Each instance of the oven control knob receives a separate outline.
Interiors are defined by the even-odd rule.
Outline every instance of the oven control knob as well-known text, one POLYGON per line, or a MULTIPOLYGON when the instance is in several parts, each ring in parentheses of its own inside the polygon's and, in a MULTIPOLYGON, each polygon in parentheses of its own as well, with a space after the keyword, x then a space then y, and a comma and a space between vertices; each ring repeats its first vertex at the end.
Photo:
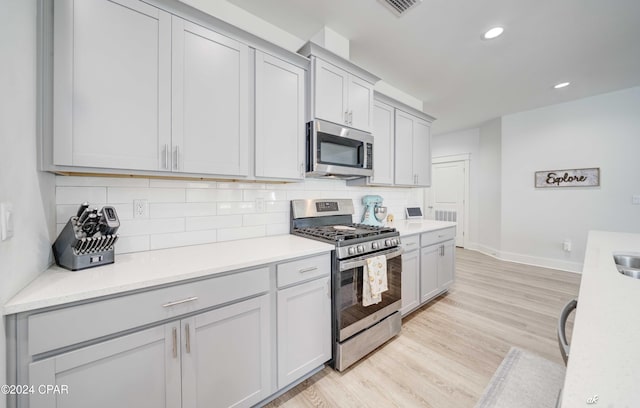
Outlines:
POLYGON ((350 255, 354 255, 356 251, 354 247, 349 247, 348 250, 348 254, 350 255))
POLYGON ((391 244, 391 240, 387 239, 386 241, 385 239, 385 246, 390 246, 391 244))
POLYGON ((398 245, 398 240, 396 239, 392 239, 392 244, 394 245, 398 245))
POLYGON ((376 250, 377 249, 379 248, 379 244, 377 242, 373 242, 375 243, 372 243, 372 249, 376 250))
POLYGON ((362 245, 358 245, 357 248, 357 252, 359 253, 363 253, 364 251, 364 247, 362 245))

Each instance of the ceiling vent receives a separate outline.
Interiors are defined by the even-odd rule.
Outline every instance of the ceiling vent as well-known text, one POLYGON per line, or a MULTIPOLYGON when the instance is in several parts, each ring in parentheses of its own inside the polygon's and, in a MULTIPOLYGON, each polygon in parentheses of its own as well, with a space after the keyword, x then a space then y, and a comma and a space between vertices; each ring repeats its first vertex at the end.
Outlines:
POLYGON ((406 13, 406 12, 422 2, 422 0, 378 0, 384 4, 398 17, 406 13))

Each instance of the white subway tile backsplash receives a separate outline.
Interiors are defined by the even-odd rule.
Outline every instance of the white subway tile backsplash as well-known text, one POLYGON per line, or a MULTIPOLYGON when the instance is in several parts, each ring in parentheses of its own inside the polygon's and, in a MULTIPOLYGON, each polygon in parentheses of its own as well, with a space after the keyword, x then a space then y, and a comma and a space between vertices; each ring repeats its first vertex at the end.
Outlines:
POLYGON ((149 187, 154 188, 194 188, 198 189, 215 188, 217 187, 217 182, 213 181, 201 181, 179 180, 167 180, 153 179, 155 180, 150 180, 149 187))
POLYGON ((204 230, 202 231, 192 231, 177 233, 151 235, 151 250, 159 249, 192 245, 202 244, 216 242, 217 240, 217 230, 204 230))
POLYGON ((241 227, 243 224, 243 215, 226 215, 224 216, 196 217, 190 217, 186 218, 186 231, 209 230, 220 228, 241 227))
POLYGON ((217 215, 242 214, 253 213, 256 211, 254 202, 217 202, 217 215))
MULTIPOLYGON (((120 236, 114 247, 116 254, 120 254, 136 252, 147 251, 150 249, 149 239, 149 235, 142 235, 138 236, 120 236)), ((116 260, 117 263, 117 257, 116 260)))
POLYGON ((289 234, 290 230, 290 224, 288 223, 283 223, 279 224, 270 224, 266 225, 266 229, 267 227, 266 233, 268 236, 277 235, 289 234))
POLYGON ((79 205, 85 201, 91 204, 96 203, 102 203, 107 201, 107 187, 66 187, 62 186, 60 187, 56 187, 56 204, 72 204, 79 205))
POLYGON ((132 188, 108 187, 107 195, 108 203, 128 203, 134 200, 144 199, 150 202, 185 202, 185 192, 183 189, 165 188, 132 188))
POLYGON ((150 203, 149 208, 149 218, 155 219, 160 218, 189 217, 207 216, 216 215, 217 211, 217 206, 215 202, 204 202, 200 203, 150 203))
POLYGON ((243 239, 259 237, 266 236, 266 227, 263 225, 259 226, 244 227, 234 228, 218 229, 218 241, 225 241, 243 239))
POLYGON ((97 187, 101 186, 126 187, 134 187, 143 188, 149 186, 150 179, 126 177, 92 177, 70 176, 56 176, 56 185, 61 186, 97 187))
POLYGON ((140 219, 126 220, 122 221, 117 233, 123 236, 127 236, 144 235, 164 233, 175 232, 181 232, 185 230, 185 218, 169 218, 167 219, 140 219))
POLYGON ((253 183, 249 182, 168 180, 134 178, 57 176, 56 181, 56 227, 58 234, 69 218, 75 214, 80 203, 88 200, 92 206, 114 205, 121 220, 120 240, 116 245, 116 253, 125 253, 271 235, 288 234, 290 226, 290 199, 336 198, 348 198, 353 200, 355 212, 353 219, 359 223, 363 210, 361 200, 364 195, 371 194, 381 195, 390 213, 398 219, 405 219, 404 208, 409 205, 423 205, 424 189, 396 188, 372 188, 347 186, 343 180, 308 179, 302 183, 253 183), (133 219, 133 203, 134 199, 146 199, 149 204, 148 218, 133 219), (255 207, 258 199, 264 200, 261 207, 255 207))

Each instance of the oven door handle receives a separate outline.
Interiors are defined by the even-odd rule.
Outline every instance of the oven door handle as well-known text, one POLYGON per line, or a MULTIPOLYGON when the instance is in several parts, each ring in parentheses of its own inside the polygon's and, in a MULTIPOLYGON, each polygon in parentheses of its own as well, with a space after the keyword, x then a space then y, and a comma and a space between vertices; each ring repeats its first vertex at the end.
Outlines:
POLYGON ((389 250, 378 252, 374 254, 368 255, 354 259, 339 262, 339 270, 342 271, 354 268, 362 267, 366 265, 366 259, 376 256, 384 255, 387 259, 391 259, 401 255, 405 251, 401 248, 395 248, 389 250))

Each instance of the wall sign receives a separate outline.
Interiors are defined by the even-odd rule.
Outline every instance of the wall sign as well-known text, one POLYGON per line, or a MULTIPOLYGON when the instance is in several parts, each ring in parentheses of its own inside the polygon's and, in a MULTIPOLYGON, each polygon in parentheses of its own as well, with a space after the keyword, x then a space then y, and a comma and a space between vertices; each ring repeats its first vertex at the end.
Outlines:
POLYGON ((549 170, 535 172, 535 188, 577 187, 596 187, 600 185, 600 168, 588 168, 586 169, 549 170))

